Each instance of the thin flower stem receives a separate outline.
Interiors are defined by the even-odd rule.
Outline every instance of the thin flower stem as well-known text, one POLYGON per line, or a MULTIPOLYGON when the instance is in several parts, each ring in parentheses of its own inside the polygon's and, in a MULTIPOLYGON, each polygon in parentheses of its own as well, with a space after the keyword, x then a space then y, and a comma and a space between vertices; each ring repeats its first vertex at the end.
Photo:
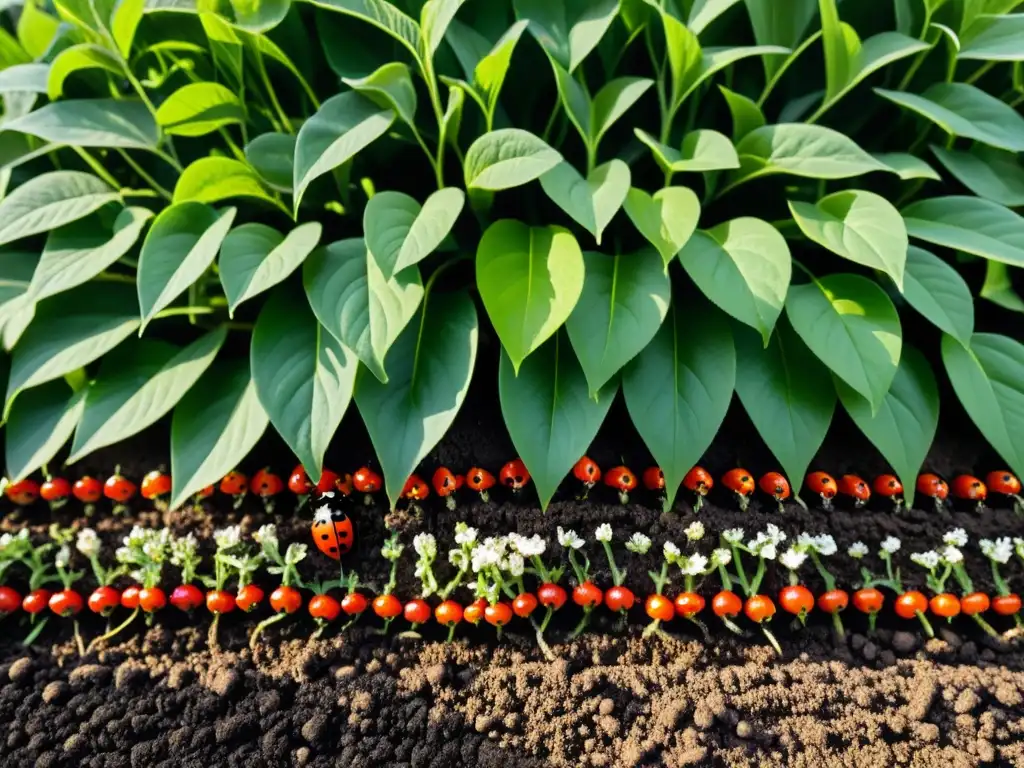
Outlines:
POLYGON ((172 194, 162 186, 148 173, 124 150, 118 148, 118 152, 126 162, 155 192, 170 202, 172 199, 172 194))
POLYGON ((255 651, 258 638, 261 633, 268 627, 281 621, 289 615, 283 611, 266 619, 258 624, 253 631, 249 643, 250 650, 255 651))
POLYGON ((71 147, 74 152, 79 155, 86 164, 105 182, 116 189, 120 189, 121 185, 88 151, 80 147, 71 147))
POLYGON ((140 612, 140 608, 136 607, 126 620, 113 629, 94 639, 89 645, 88 650, 91 651, 94 647, 100 643, 111 639, 129 626, 136 619, 140 612))
POLYGON ((614 586, 621 586, 624 580, 625 574, 617 568, 612 548, 610 542, 601 541, 606 554, 614 586))
POLYGON ((271 82, 264 63, 262 53, 257 51, 255 56, 260 79, 266 91, 271 104, 285 130, 289 134, 295 134, 290 120, 284 111, 271 82))
POLYGON ((215 311, 213 308, 205 306, 183 306, 179 307, 174 307, 163 310, 157 313, 153 319, 159 319, 176 316, 187 315, 210 314, 215 311))

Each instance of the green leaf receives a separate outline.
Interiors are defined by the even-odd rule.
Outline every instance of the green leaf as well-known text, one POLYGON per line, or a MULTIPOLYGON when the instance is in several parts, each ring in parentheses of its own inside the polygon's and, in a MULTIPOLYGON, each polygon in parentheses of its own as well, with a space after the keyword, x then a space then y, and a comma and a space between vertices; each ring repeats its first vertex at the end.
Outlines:
POLYGON ((6 409, 10 408, 11 401, 18 392, 61 377, 98 359, 138 329, 139 319, 133 305, 131 286, 94 282, 37 303, 33 320, 19 340, 12 355, 6 399, 6 409))
POLYGON ((320 323, 345 346, 353 351, 364 365, 383 383, 387 383, 390 377, 385 371, 385 358, 390 348, 416 313, 424 294, 418 267, 409 268, 387 279, 362 239, 347 239, 317 248, 303 264, 303 280, 309 302, 320 323))
POLYGON ((1 311, 6 313, 18 297, 24 297, 29 288, 40 259, 39 255, 29 252, 8 251, 4 250, 0 259, 0 303, 1 311))
POLYGON ((296 141, 293 177, 294 203, 296 210, 307 188, 312 181, 345 163, 387 131, 394 121, 395 113, 390 110, 383 110, 363 95, 352 91, 342 93, 325 101, 317 112, 303 124, 296 141))
POLYGON ((658 251, 662 257, 666 270, 672 259, 685 245, 695 231, 700 215, 700 204, 694 192, 690 188, 674 186, 661 189, 652 196, 638 188, 631 188, 624 203, 625 211, 638 230, 658 251))
POLYGON ((147 223, 153 216, 152 212, 139 206, 116 210, 105 208, 77 221, 51 231, 47 238, 39 264, 33 275, 29 293, 35 301, 63 292, 87 282, 120 259, 135 245, 147 223))
POLYGON ((904 268, 907 256, 908 240, 905 224, 898 210, 884 198, 874 193, 861 190, 846 190, 823 197, 815 204, 789 201, 789 207, 795 221, 805 236, 834 253, 852 262, 883 271, 891 277, 902 293, 904 268))
POLYGON ((660 327, 667 313, 671 298, 671 284, 659 255, 653 249, 645 249, 632 254, 607 256, 599 253, 584 252, 585 276, 582 294, 566 323, 566 329, 592 395, 596 395, 615 374, 646 347, 660 327))
POLYGON ((1015 290, 1009 272, 1010 268, 1001 262, 990 261, 986 262, 986 273, 984 282, 979 292, 980 296, 1007 310, 1024 313, 1024 301, 1015 290))
POLYGON ((18 41, 27 53, 33 58, 40 58, 46 53, 58 32, 60 23, 58 19, 40 9, 34 0, 26 0, 21 7, 21 11, 17 23, 17 31, 18 41))
POLYGON ((477 286, 481 299, 516 372, 525 359, 555 333, 570 315, 582 293, 584 281, 584 260, 578 243, 569 231, 556 227, 531 227, 517 220, 505 219, 491 224, 484 233, 478 246, 476 258, 477 286))
POLYGON ((253 332, 250 358, 253 381, 260 401, 271 422, 302 464, 319 476, 323 466, 323 456, 345 413, 352 397, 358 363, 357 358, 320 325, 302 294, 284 286, 275 291, 263 306, 253 332))
POLYGON ((921 200, 902 210, 908 233, 911 237, 1015 266, 1024 266, 1024 219, 1009 209, 996 203, 969 196, 951 196, 921 200))
POLYGON ((236 209, 231 207, 218 212, 204 203, 188 202, 174 204, 166 208, 157 216, 144 241, 139 259, 137 283, 143 330, 159 311, 165 308, 205 273, 212 263, 235 217, 236 209))
POLYGON ((82 413, 84 392, 75 392, 62 380, 48 382, 23 394, 15 403, 5 426, 6 468, 7 476, 14 482, 21 480, 50 461, 70 437, 82 413))
POLYGON ((185 85, 174 92, 161 104, 156 113, 156 120, 167 134, 191 137, 203 136, 227 125, 241 123, 246 119, 245 108, 237 94, 222 84, 210 82, 199 82, 185 85))
POLYGON ((769 223, 756 218, 742 217, 718 225, 710 230, 696 232, 679 254, 679 259, 688 274, 705 296, 734 318, 758 331, 766 346, 784 305, 792 273, 792 262, 788 246, 783 236, 769 223))
POLYGON ((904 292, 904 297, 911 306, 938 328, 965 344, 969 344, 974 328, 974 306, 970 289, 956 270, 941 259, 926 250, 910 245, 907 256, 904 292))
POLYGON ((596 147, 606 132, 654 84, 652 79, 634 77, 622 77, 610 81, 603 86, 592 101, 590 118, 591 130, 589 138, 590 143, 596 147))
POLYGON ((972 139, 991 146, 1015 152, 1024 151, 1024 118, 1014 109, 1000 100, 971 85, 963 83, 936 83, 929 88, 921 95, 875 88, 875 92, 902 107, 913 111, 934 123, 951 135, 972 139))
POLYGON ((266 225, 257 223, 246 223, 232 229, 225 237, 220 247, 219 270, 221 282, 228 300, 229 312, 232 317, 240 304, 260 294, 283 281, 299 267, 318 244, 322 229, 319 222, 307 222, 290 231, 286 236, 266 225))
POLYGON ((537 491, 542 511, 546 510, 560 483, 594 440, 618 389, 617 379, 591 397, 583 372, 569 345, 560 334, 556 334, 517 370, 507 354, 502 354, 499 366, 499 397, 503 416, 515 449, 529 471, 537 491))
POLYGON ((362 94, 382 109, 391 110, 409 125, 415 127, 415 115, 417 107, 417 95, 408 66, 401 62, 389 62, 363 78, 342 78, 343 82, 354 90, 362 94))
POLYGON ((173 203, 195 202, 212 203, 231 198, 245 197, 259 199, 274 205, 280 205, 279 201, 265 189, 260 178, 254 170, 245 163, 231 158, 221 157, 204 157, 195 161, 185 168, 179 177, 173 193, 173 203))
POLYGON ((109 28, 116 46, 122 57, 126 59, 130 56, 138 26, 142 19, 145 8, 145 0, 119 0, 115 4, 110 19, 109 28))
POLYGON ((55 171, 33 177, 0 200, 0 246, 33 235, 49 231, 87 216, 107 203, 120 199, 120 194, 98 178, 90 174, 74 171, 55 171))
POLYGON ((425 48, 423 52, 424 60, 432 57, 443 40, 447 29, 455 15, 466 0, 428 0, 423 6, 420 16, 420 26, 425 48))
POLYGON ((913 505, 916 478, 930 449, 936 432, 939 415, 939 394, 934 374, 922 353, 910 345, 904 347, 898 368, 890 389, 874 413, 867 401, 841 381, 836 380, 836 387, 841 401, 853 421, 889 463, 895 472, 904 482, 905 496, 908 507, 913 505))
POLYGON ((741 166, 735 149, 727 137, 716 131, 705 129, 692 131, 684 136, 681 152, 663 144, 647 133, 637 127, 634 131, 638 139, 650 148, 657 162, 662 169, 674 172, 700 172, 735 169, 741 166))
POLYGON ((690 10, 687 25, 698 36, 706 27, 741 0, 695 0, 690 10))
POLYGON ((517 18, 530 20, 529 30, 542 48, 560 65, 572 73, 598 44, 618 14, 619 0, 514 0, 513 5, 517 18))
POLYGON ((276 189, 287 192, 292 191, 296 137, 291 135, 280 133, 267 133, 256 137, 245 148, 246 161, 254 168, 264 181, 276 189))
POLYGON ((909 153, 893 152, 895 153, 874 153, 872 157, 899 176, 901 180, 925 179, 929 180, 940 181, 941 177, 927 162, 909 153))
POLYGON ((665 321, 652 341, 625 369, 622 382, 627 408, 634 425, 665 477, 666 509, 671 507, 684 476, 698 461, 711 444, 727 413, 736 381, 736 353, 728 321, 710 305, 702 301, 683 300, 677 295, 665 321))
POLYGON ((525 19, 516 22, 506 31, 485 56, 476 63, 473 72, 473 85, 487 106, 489 115, 492 121, 497 101, 507 75, 514 50, 529 22, 525 19))
POLYGON ((744 408, 761 437, 798 491, 809 466, 824 440, 833 416, 836 400, 835 390, 829 372, 807 348, 786 321, 782 319, 766 347, 757 335, 741 329, 735 335, 737 362, 735 390, 744 408))
POLYGON ((422 47, 421 32, 418 23, 391 3, 384 0, 308 0, 315 6, 357 18, 376 27, 390 35, 409 50, 415 58, 419 58, 422 47))
POLYGON ((1024 14, 1008 14, 984 16, 976 20, 961 36, 961 46, 956 58, 964 60, 999 61, 1024 61, 1024 14))
MULTIPOLYGON (((731 114, 733 127, 732 138, 734 142, 738 142, 749 133, 764 126, 766 122, 765 116, 758 105, 751 99, 720 85, 719 88, 725 98, 731 114)), ((771 61, 771 57, 766 57, 765 62, 771 61)))
POLYGON ((541 139, 528 131, 512 128, 490 131, 475 140, 466 153, 464 164, 466 187, 494 191, 523 185, 541 176, 562 161, 562 155, 541 139))
POLYGON ((239 0, 230 0, 230 10, 229 17, 233 25, 254 34, 259 34, 267 32, 280 24, 286 17, 291 7, 291 0, 247 0, 243 2, 239 0))
POLYGON ((241 90, 243 82, 243 59, 244 55, 242 42, 237 32, 224 18, 213 13, 201 12, 199 18, 209 43, 209 48, 217 69, 228 74, 232 84, 236 86, 241 90))
POLYGON ((212 365, 180 402, 173 415, 171 427, 171 472, 173 480, 170 508, 176 508, 205 486, 216 482, 246 457, 262 436, 268 423, 268 418, 258 399, 247 360, 232 360, 212 365))
POLYGON ((144 430, 162 418, 182 399, 210 366, 226 339, 227 329, 222 325, 183 348, 160 341, 145 339, 129 340, 103 359, 98 374, 87 390, 84 411, 76 431, 68 463, 76 462, 99 449, 116 444, 144 430))
POLYGON ((0 94, 12 92, 26 92, 46 94, 48 90, 47 83, 51 68, 51 64, 31 62, 31 63, 18 64, 4 69, 0 69, 0 94))
POLYGON ((819 11, 821 19, 822 43, 824 51, 826 81, 825 102, 837 97, 838 93, 852 80, 856 67, 855 59, 860 45, 860 41, 855 30, 848 25, 841 22, 838 15, 836 0, 819 0, 819 11))
MULTIPOLYGON (((818 11, 818 0, 790 0, 784 12, 780 14, 777 0, 745 0, 756 42, 761 45, 776 45, 795 49, 802 41, 810 23, 818 11)), ((767 79, 771 79, 784 63, 781 59, 766 56, 763 61, 767 79)))
POLYGON ((807 284, 790 286, 786 302, 787 316, 797 333, 814 354, 838 376, 871 403, 873 410, 877 411, 891 383, 899 361, 902 342, 902 331, 898 315, 890 299, 877 284, 866 278, 852 274, 833 274, 807 284))
POLYGON ((938 159, 958 181, 978 196, 1008 207, 1024 207, 1024 170, 1015 153, 1007 152, 982 145, 975 145, 968 151, 953 151, 932 144, 931 149, 938 159))
POLYGON ((384 474, 386 488, 392 507, 398 502, 406 480, 450 428, 466 396, 475 364, 479 332, 475 306, 467 294, 461 292, 438 296, 428 294, 417 317, 395 342, 389 381, 385 384, 360 370, 355 395, 357 404, 384 474))
POLYGON ((586 180, 569 163, 562 161, 541 177, 540 181, 545 193, 566 213, 593 235, 600 246, 602 233, 622 205, 630 188, 630 168, 622 161, 616 159, 595 168, 586 180))
POLYGON ((367 203, 363 216, 363 227, 366 243, 386 280, 407 268, 417 264, 437 249, 449 234, 464 206, 466 194, 459 188, 445 188, 430 195, 421 208, 418 202, 404 193, 389 191, 377 193, 367 203))
POLYGON ((155 149, 160 142, 160 130, 148 108, 140 101, 105 99, 78 99, 53 102, 5 124, 4 129, 28 134, 56 144, 83 147, 137 149, 155 149))
POLYGON ((63 96, 63 85, 67 78, 75 72, 91 69, 103 69, 123 79, 125 72, 120 60, 108 50, 96 44, 84 43, 66 49, 59 54, 48 68, 48 77, 41 92, 46 93, 51 102, 63 96))
POLYGON ((448 101, 445 112, 442 118, 439 135, 439 143, 448 143, 454 148, 459 148, 459 135, 465 98, 465 89, 457 87, 449 87, 448 101))

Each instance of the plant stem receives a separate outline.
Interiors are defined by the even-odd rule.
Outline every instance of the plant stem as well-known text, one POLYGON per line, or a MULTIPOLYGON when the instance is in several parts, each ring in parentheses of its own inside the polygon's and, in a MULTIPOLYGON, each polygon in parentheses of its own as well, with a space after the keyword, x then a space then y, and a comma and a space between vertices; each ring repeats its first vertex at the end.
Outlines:
POLYGON ((168 201, 172 201, 172 194, 162 186, 149 174, 123 149, 117 149, 118 152, 126 162, 139 176, 144 181, 158 194, 163 197, 168 201))
POLYGON ((287 133, 294 134, 291 122, 279 101, 268 74, 263 59, 263 54, 257 50, 256 55, 257 68, 260 76, 260 79, 266 90, 272 106, 287 133))
POLYGON ((82 159, 101 179, 114 188, 119 190, 121 187, 120 183, 92 156, 92 154, 85 149, 78 147, 71 147, 75 153, 79 155, 82 159))
POLYGON ((175 316, 188 315, 209 314, 215 311, 213 308, 205 306, 189 306, 172 307, 162 310, 154 316, 154 320, 175 316))

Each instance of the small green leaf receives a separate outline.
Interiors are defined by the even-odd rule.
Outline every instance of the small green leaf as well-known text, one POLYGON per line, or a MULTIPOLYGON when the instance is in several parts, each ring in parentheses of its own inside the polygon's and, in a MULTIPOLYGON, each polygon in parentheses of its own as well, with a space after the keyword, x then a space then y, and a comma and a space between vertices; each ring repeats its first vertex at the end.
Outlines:
POLYGON ((961 46, 957 55, 957 59, 1005 62, 1009 61, 1016 62, 1024 61, 1024 14, 984 15, 969 26, 961 37, 961 46))
POLYGON ((690 9, 687 25, 698 36, 706 27, 741 0, 695 0, 690 9))
POLYGON ((728 314, 759 332, 766 346, 784 305, 792 271, 792 262, 788 246, 783 236, 769 223, 756 218, 742 217, 718 225, 710 230, 696 232, 679 254, 679 259, 692 280, 709 299, 728 314))
POLYGON ((85 408, 76 431, 68 463, 75 462, 99 449, 121 442, 154 424, 175 406, 211 365, 226 338, 226 328, 222 326, 182 348, 160 341, 145 339, 129 340, 103 359, 98 375, 88 388, 85 399, 85 408))
MULTIPOLYGON (((757 43, 763 45, 777 45, 796 49, 802 41, 809 26, 818 11, 818 0, 790 0, 784 13, 780 13, 776 0, 744 0, 757 43)), ((771 79, 785 64, 784 60, 774 57, 764 57, 763 62, 767 79, 771 79)))
POLYGON ((475 140, 466 153, 464 164, 466 187, 487 190, 500 190, 523 185, 541 176, 562 161, 562 155, 541 139, 528 131, 512 128, 489 132, 475 140))
POLYGON ((303 266, 303 280, 309 302, 320 323, 345 346, 353 351, 364 365, 384 384, 390 379, 385 371, 385 358, 390 348, 416 313, 424 294, 418 267, 409 268, 387 279, 362 239, 349 239, 335 242, 317 249, 307 258, 303 266))
POLYGON ((242 2, 235 0, 230 0, 228 16, 234 26, 254 34, 261 34, 269 31, 280 24, 286 17, 291 7, 291 0, 249 0, 242 2))
MULTIPOLYGON (((725 98, 731 114, 733 127, 732 138, 734 142, 738 142, 748 134, 753 131, 764 126, 766 122, 765 116, 758 105, 751 99, 720 85, 719 88, 725 98)), ((765 62, 774 60, 768 57, 765 62)))
POLYGON ((145 0, 119 0, 114 5, 110 20, 109 29, 118 50, 123 58, 129 58, 138 26, 142 19, 146 5, 145 0))
POLYGON ((384 0, 308 0, 312 5, 347 15, 368 23, 390 35, 409 50, 412 55, 418 58, 422 49, 421 31, 417 22, 393 4, 384 0))
POLYGON ((227 199, 243 197, 253 198, 265 201, 273 205, 279 205, 279 201, 266 190, 258 174, 245 163, 231 158, 221 157, 204 157, 195 161, 185 168, 179 177, 173 193, 173 203, 195 202, 212 203, 227 199))
POLYGON ((744 408, 760 435, 798 491, 809 466, 824 440, 833 416, 836 397, 829 372, 807 348, 786 321, 781 320, 766 347, 757 335, 740 328, 735 334, 737 361, 736 392, 744 408))
POLYGON ((905 276, 904 297, 911 306, 942 331, 953 336, 964 344, 969 344, 974 328, 974 306, 970 289, 956 270, 941 259, 925 250, 912 245, 908 251, 905 276))
POLYGON ((599 253, 584 252, 585 276, 582 294, 566 323, 566 330, 586 378, 591 395, 595 394, 625 365, 646 347, 660 327, 667 313, 671 297, 671 284, 659 255, 651 248, 631 254, 607 256, 599 253))
POLYGON ((477 284, 481 299, 516 372, 525 359, 545 342, 566 321, 580 297, 584 282, 584 261, 579 245, 570 232, 557 227, 531 227, 517 220, 505 219, 491 224, 481 238, 476 255, 477 284))
POLYGON ((235 217, 236 209, 230 207, 219 212, 201 202, 174 203, 157 216, 144 241, 139 259, 137 285, 143 330, 158 312, 166 307, 205 273, 212 263, 235 217))
POLYGON ((929 180, 940 181, 941 177, 927 162, 909 153, 874 153, 872 157, 900 176, 901 180, 925 179, 929 180))
POLYGON ((593 98, 590 117, 591 131, 589 142, 596 147, 609 128, 634 104, 639 100, 655 82, 647 78, 623 77, 608 81, 593 98))
POLYGON ((0 94, 12 92, 24 92, 46 94, 48 90, 47 84, 51 68, 49 63, 31 63, 19 64, 0 70, 0 94))
POLYGON ((954 151, 932 145, 931 149, 939 160, 958 181, 978 196, 1011 208, 1024 206, 1024 170, 1016 154, 978 144, 973 146, 969 151, 954 151))
POLYGON ((590 2, 577 2, 573 0, 514 0, 513 5, 517 19, 529 19, 529 30, 539 44, 552 59, 571 73, 598 44, 618 14, 619 0, 594 0, 590 2))
POLYGON ((911 237, 1015 266, 1024 266, 1024 218, 998 203, 967 196, 949 196, 918 201, 902 210, 908 233, 911 237))
POLYGON ((366 243, 386 279, 421 261, 437 249, 449 234, 464 206, 465 194, 460 188, 445 188, 430 195, 421 208, 418 202, 404 193, 389 191, 377 193, 367 203, 363 217, 363 227, 366 243))
POLYGON ((238 33, 223 17, 211 12, 199 12, 199 19, 209 42, 209 48, 217 70, 227 73, 232 84, 241 89, 243 81, 243 45, 238 33))
POLYGON ((731 401, 736 379, 736 353, 727 319, 711 305, 699 300, 683 299, 677 294, 666 319, 650 344, 625 368, 622 383, 627 408, 634 425, 665 477, 666 509, 671 507, 684 476, 697 462, 711 444, 725 417, 731 401))
POLYGON ((387 131, 394 121, 395 113, 390 110, 383 110, 363 95, 350 91, 334 96, 323 103, 321 107, 300 129, 296 142, 293 177, 294 203, 296 211, 307 188, 312 181, 345 163, 387 131))
POLYGON ((69 76, 78 71, 90 69, 103 69, 119 77, 124 77, 124 68, 119 59, 107 49, 93 43, 83 43, 66 49, 58 55, 48 69, 48 76, 43 93, 47 93, 49 100, 54 101, 62 96, 64 83, 69 76))
POLYGON ((324 454, 346 411, 352 397, 359 360, 320 325, 301 292, 282 286, 275 291, 263 306, 253 332, 250 358, 253 381, 260 401, 271 422, 302 464, 318 477, 322 471, 324 454))
POLYGON ((389 62, 363 78, 342 78, 343 82, 351 88, 365 96, 382 109, 389 110, 396 114, 409 125, 415 127, 415 115, 417 107, 417 95, 408 66, 401 62, 389 62))
POLYGON ((420 24, 425 50, 423 51, 425 59, 432 58, 445 36, 445 32, 455 15, 466 0, 428 0, 423 6, 420 16, 420 24))
POLYGON ((268 418, 258 399, 247 360, 234 360, 215 364, 209 368, 194 387, 188 392, 175 409, 171 425, 171 472, 173 480, 171 508, 179 507, 203 487, 216 482, 246 457, 266 430, 268 418))
POLYGON ((427 295, 417 317, 395 342, 389 382, 384 384, 360 370, 356 388, 356 401, 384 474, 386 488, 392 507, 398 502, 406 480, 450 428, 467 394, 475 363, 479 332, 475 305, 466 293, 427 295))
POLYGON ((224 85, 211 82, 199 82, 187 84, 171 94, 158 108, 156 116, 158 122, 167 134, 193 137, 206 135, 224 126, 243 122, 246 118, 245 109, 238 95, 224 85))
POLYGON ((874 414, 869 402, 841 381, 836 379, 836 387, 841 401, 853 421, 889 463, 904 483, 904 493, 908 507, 913 505, 916 478, 932 445, 938 424, 939 412, 939 394, 934 373, 922 353, 908 344, 903 350, 898 369, 888 392, 874 414))
POLYGON ((625 211, 638 230, 658 251, 662 257, 666 270, 672 259, 685 245, 695 231, 700 215, 700 203, 694 192, 690 188, 674 186, 661 189, 652 196, 638 188, 631 188, 624 203, 625 211))
POLYGON ((496 104, 508 72, 512 56, 519 40, 529 23, 526 19, 516 22, 503 34, 490 51, 477 62, 473 71, 473 85, 488 108, 488 113, 492 122, 496 104))
POLYGON ((1009 273, 1010 268, 1000 262, 989 260, 986 265, 986 273, 984 282, 979 292, 979 296, 1005 309, 1016 312, 1024 313, 1024 302, 1013 286, 1013 282, 1009 273))
POLYGON ((17 36, 22 48, 33 58, 40 58, 46 53, 59 30, 59 20, 39 8, 34 0, 27 0, 21 6, 21 10, 17 23, 17 36))
POLYGON ((54 102, 4 124, 4 129, 28 134, 56 144, 83 147, 135 149, 155 149, 160 142, 160 130, 148 108, 140 101, 105 99, 78 99, 54 102))
POLYGON ((71 436, 82 413, 84 392, 73 392, 64 380, 54 380, 26 392, 14 403, 5 426, 6 474, 13 481, 19 481, 50 461, 71 436))
POLYGON ((616 159, 595 168, 586 180, 571 165, 563 161, 542 176, 540 181, 545 193, 566 213, 595 237, 597 244, 601 243, 602 233, 622 205, 630 188, 630 168, 622 161, 616 159))
POLYGON ((899 211, 882 196, 862 190, 845 190, 824 197, 815 204, 789 201, 789 208, 800 230, 811 240, 849 261, 883 271, 891 277, 901 293, 908 245, 907 231, 899 211))
POLYGON ((673 172, 700 172, 737 169, 741 166, 735 149, 727 137, 716 131, 703 129, 690 132, 684 137, 681 152, 661 143, 649 134, 638 128, 634 130, 638 139, 649 147, 660 167, 673 172))
POLYGON ((833 274, 807 284, 790 286, 786 302, 787 316, 796 331, 810 350, 838 376, 871 403, 876 412, 891 384, 899 361, 902 342, 902 331, 898 315, 890 299, 877 284, 862 276, 851 274, 833 274))
POLYGON ((5 197, 0 198, 0 246, 23 238, 52 230, 83 218, 108 203, 120 199, 120 194, 98 178, 90 174, 74 171, 55 171, 33 177, 5 197))
POLYGON ((268 184, 278 190, 288 192, 292 191, 296 137, 291 135, 279 133, 267 133, 256 137, 245 148, 246 160, 268 184))

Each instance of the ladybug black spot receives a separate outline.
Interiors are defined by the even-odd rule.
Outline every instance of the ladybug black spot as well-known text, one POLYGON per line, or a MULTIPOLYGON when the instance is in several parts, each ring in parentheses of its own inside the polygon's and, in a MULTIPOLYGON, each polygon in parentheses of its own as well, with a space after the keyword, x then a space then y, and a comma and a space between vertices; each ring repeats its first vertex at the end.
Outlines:
POLYGON ((337 534, 339 539, 346 539, 350 536, 348 532, 343 530, 344 531, 338 531, 337 534))
POLYGON ((741 477, 741 482, 745 483, 749 482, 751 478, 749 476, 745 475, 741 477))
POLYGON ((329 540, 329 534, 322 534, 321 537, 322 540, 325 541, 329 540))
POLYGON ((338 548, 334 546, 330 547, 330 553, 333 554, 337 554, 338 552, 338 548))
POLYGON ((515 483, 520 484, 524 482, 523 477, 520 475, 516 475, 515 478, 515 483))
POLYGON ((481 483, 482 481, 482 476, 479 474, 477 474, 473 476, 473 482, 476 483, 481 483))
POLYGON ((1002 476, 1003 483, 1004 482, 1008 482, 1011 480, 1011 476, 1007 473, 1002 476))
POLYGON ((890 480, 888 484, 889 489, 890 488, 896 488, 897 485, 895 480, 890 480))

